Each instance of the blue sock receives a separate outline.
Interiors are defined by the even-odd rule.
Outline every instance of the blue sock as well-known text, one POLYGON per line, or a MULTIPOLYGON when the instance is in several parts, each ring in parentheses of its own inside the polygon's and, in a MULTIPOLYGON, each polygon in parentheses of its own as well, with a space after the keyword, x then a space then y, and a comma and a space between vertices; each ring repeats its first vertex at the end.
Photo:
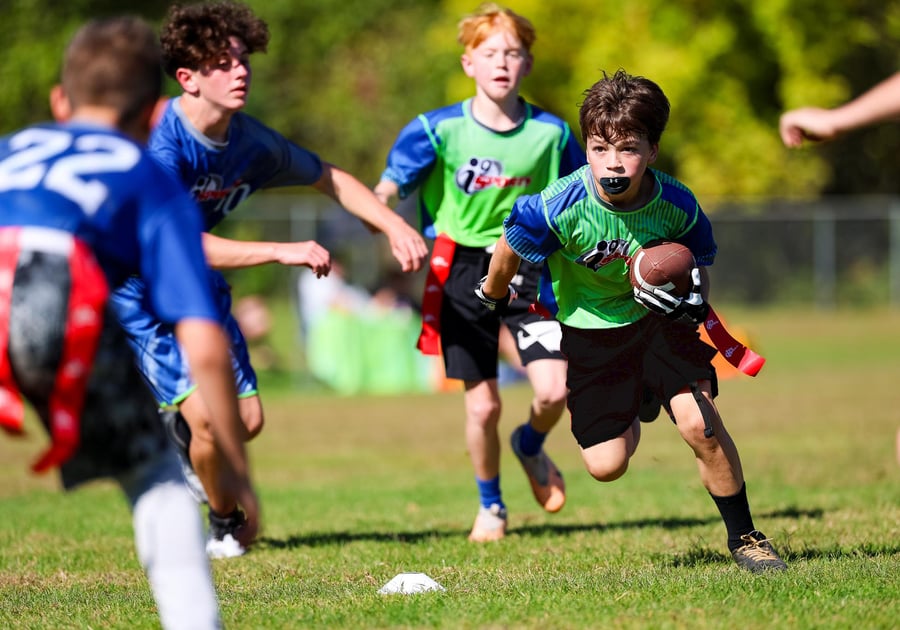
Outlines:
POLYGON ((523 454, 530 456, 538 454, 543 446, 547 433, 542 433, 535 430, 528 421, 522 427, 520 434, 520 449, 523 454))
POLYGON ((489 509, 493 504, 497 504, 501 507, 505 507, 501 498, 500 479, 499 475, 491 480, 482 480, 476 477, 480 498, 481 505, 489 509))

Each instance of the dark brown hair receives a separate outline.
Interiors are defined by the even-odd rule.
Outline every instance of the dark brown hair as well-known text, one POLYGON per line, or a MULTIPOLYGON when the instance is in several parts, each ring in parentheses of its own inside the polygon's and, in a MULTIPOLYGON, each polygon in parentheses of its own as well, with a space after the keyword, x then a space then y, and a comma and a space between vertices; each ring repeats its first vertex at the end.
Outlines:
POLYGON ((158 40, 151 26, 138 17, 126 16, 89 21, 78 30, 65 50, 61 75, 62 87, 73 109, 86 105, 110 106, 118 112, 120 125, 126 126, 135 120, 147 106, 153 104, 159 97, 162 85, 161 56, 158 40))
POLYGON ((652 81, 643 77, 630 75, 621 69, 610 77, 604 70, 603 77, 584 93, 585 98, 580 108, 579 119, 584 142, 590 136, 600 137, 609 142, 628 137, 646 137, 651 144, 658 144, 667 123, 670 111, 669 101, 659 86, 652 81))
POLYGON ((163 53, 163 63, 166 73, 173 77, 178 68, 199 69, 202 64, 215 58, 228 50, 230 37, 237 37, 245 44, 248 53, 265 52, 269 41, 268 25, 255 15, 248 6, 234 2, 224 1, 186 5, 175 5, 170 8, 160 34, 163 53))

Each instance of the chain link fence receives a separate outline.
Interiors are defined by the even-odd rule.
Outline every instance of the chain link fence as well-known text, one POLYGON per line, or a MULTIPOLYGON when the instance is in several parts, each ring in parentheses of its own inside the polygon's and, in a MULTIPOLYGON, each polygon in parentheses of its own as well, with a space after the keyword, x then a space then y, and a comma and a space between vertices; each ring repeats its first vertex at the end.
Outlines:
MULTIPOLYGON (((806 305, 826 309, 844 306, 900 305, 900 197, 868 197, 824 198, 808 201, 719 202, 709 209, 719 250, 715 265, 709 269, 715 300, 751 306, 806 305)), ((269 193, 255 196, 238 210, 238 216, 222 225, 229 229, 223 235, 256 240, 316 240, 329 249, 344 266, 348 280, 369 290, 376 288, 395 265, 383 237, 372 237, 359 221, 321 195, 284 195, 269 193)), ((297 271, 272 268, 257 268, 258 279, 246 269, 232 275, 238 292, 259 292, 277 295, 295 291, 297 271)), ((416 222, 409 204, 397 209, 412 222, 416 222)), ((413 289, 423 279, 413 275, 409 283, 413 289)))

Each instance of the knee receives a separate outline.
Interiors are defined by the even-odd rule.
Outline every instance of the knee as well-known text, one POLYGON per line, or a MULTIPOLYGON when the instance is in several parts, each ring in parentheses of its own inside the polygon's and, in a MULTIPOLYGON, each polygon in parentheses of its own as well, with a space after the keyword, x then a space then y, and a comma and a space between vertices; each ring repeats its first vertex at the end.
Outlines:
POLYGON ((253 440, 262 431, 264 424, 264 419, 261 411, 253 411, 248 413, 242 413, 241 417, 245 428, 246 433, 244 437, 245 441, 253 440))
POLYGON ((676 415, 676 423, 680 434, 686 443, 696 451, 714 449, 717 445, 716 434, 720 431, 722 425, 714 408, 710 404, 708 412, 712 422, 713 436, 706 436, 707 426, 700 408, 695 404, 691 408, 676 415))
POLYGON ((561 413, 565 407, 567 398, 568 391, 564 382, 562 383, 554 383, 543 386, 536 386, 534 389, 534 405, 539 410, 557 410, 561 413))
POLYGON ((496 426, 499 421, 501 410, 501 404, 499 399, 483 399, 476 401, 471 401, 466 405, 468 422, 481 427, 496 426))
POLYGON ((623 476, 627 470, 628 466, 628 458, 623 458, 618 460, 606 459, 601 460, 593 458, 586 458, 584 462, 588 472, 592 477, 598 481, 607 482, 613 481, 623 476))

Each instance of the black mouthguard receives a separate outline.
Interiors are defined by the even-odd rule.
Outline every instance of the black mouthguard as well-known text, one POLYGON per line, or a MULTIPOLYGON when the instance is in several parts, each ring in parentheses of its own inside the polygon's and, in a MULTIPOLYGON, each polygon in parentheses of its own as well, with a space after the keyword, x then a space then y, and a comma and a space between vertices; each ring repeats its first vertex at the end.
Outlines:
POLYGON ((630 177, 604 177, 600 179, 600 184, 604 191, 611 195, 617 195, 626 191, 630 185, 630 177))

